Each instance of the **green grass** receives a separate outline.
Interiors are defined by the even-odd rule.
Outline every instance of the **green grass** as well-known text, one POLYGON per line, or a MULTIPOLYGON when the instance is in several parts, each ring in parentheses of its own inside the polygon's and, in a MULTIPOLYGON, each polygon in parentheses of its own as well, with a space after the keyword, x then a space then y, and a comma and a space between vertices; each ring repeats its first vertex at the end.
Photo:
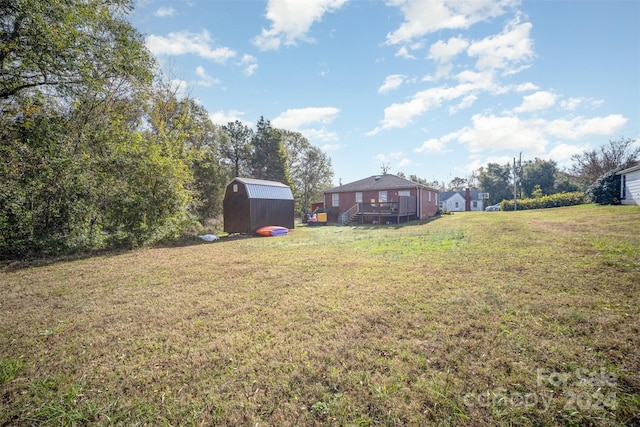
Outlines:
POLYGON ((637 425, 640 419, 640 207, 604 207, 590 205, 537 211, 454 214, 429 222, 401 226, 299 227, 287 237, 230 239, 214 243, 109 254, 92 258, 6 265, 0 276, 0 425, 325 425, 348 426, 389 425, 637 425))

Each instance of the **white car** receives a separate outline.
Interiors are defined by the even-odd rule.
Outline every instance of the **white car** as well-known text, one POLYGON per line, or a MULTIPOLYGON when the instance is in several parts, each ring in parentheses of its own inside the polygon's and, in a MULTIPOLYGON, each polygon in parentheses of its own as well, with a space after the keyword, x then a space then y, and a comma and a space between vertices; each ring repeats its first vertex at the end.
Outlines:
POLYGON ((498 204, 492 205, 485 208, 485 211, 499 211, 501 210, 500 205, 501 205, 499 202, 498 204))

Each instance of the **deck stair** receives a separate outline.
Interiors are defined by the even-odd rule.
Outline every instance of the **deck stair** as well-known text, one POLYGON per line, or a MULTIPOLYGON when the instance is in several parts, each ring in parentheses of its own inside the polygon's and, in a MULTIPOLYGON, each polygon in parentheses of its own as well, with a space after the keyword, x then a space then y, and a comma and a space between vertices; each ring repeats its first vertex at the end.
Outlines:
POLYGON ((338 222, 342 225, 347 225, 351 223, 358 215, 360 211, 360 207, 358 202, 355 205, 350 208, 346 211, 340 214, 338 218, 338 222))

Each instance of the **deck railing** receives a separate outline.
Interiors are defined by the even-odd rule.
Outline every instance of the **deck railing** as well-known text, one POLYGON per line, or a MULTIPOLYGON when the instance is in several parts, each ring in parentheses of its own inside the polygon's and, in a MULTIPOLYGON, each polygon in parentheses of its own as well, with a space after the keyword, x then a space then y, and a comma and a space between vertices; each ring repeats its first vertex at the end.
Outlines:
POLYGON ((339 223, 343 225, 347 224, 352 218, 360 212, 360 205, 361 204, 357 203, 355 205, 350 208, 346 211, 340 214, 339 219, 339 223))

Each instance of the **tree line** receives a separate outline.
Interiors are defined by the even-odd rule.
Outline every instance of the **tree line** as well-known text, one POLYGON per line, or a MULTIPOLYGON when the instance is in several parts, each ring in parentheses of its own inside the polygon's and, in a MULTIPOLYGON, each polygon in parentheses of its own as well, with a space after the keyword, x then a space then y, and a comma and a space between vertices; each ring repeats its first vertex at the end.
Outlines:
POLYGON ((536 158, 532 160, 515 159, 515 163, 489 163, 475 171, 467 178, 455 177, 449 182, 431 181, 412 175, 407 178, 424 184, 441 191, 459 191, 465 188, 477 189, 489 194, 487 205, 497 204, 504 200, 514 199, 514 190, 517 198, 537 198, 562 193, 579 191, 586 193, 592 202, 609 204, 619 201, 620 179, 616 172, 636 165, 640 158, 640 146, 631 138, 620 137, 619 139, 611 140, 597 148, 573 155, 571 166, 564 170, 560 169, 556 161, 536 158))
POLYGON ((36 253, 57 253, 98 248, 133 247, 179 237, 185 230, 200 227, 220 215, 226 185, 235 175, 279 181, 292 186, 298 210, 303 211, 331 185, 333 174, 330 158, 319 149, 311 145, 302 134, 272 127, 270 121, 260 117, 254 130, 237 120, 221 127, 213 124, 206 109, 189 97, 179 97, 175 88, 157 71, 157 65, 144 44, 143 38, 125 18, 134 6, 131 0, 14 0, 0 3, 0 257, 13 257, 36 253))

